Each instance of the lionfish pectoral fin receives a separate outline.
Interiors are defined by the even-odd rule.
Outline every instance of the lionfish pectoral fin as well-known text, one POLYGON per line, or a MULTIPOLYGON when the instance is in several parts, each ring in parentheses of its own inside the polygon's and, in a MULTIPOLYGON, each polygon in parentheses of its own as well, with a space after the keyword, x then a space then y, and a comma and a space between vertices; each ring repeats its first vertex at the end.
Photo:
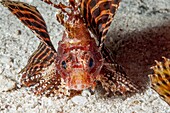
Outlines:
POLYGON ((150 68, 153 69, 154 73, 155 74, 150 74, 149 77, 150 78, 152 87, 162 98, 164 100, 170 105, 170 59, 168 59, 164 57, 163 56, 164 60, 164 64, 163 62, 160 62, 156 61, 156 65, 150 68))
POLYGON ((34 92, 34 94, 39 95, 54 96, 61 97, 65 96, 69 96, 70 93, 61 77, 60 76, 57 72, 56 67, 56 52, 52 51, 47 45, 42 42, 41 42, 37 49, 30 58, 27 65, 26 66, 22 71, 21 73, 23 74, 21 78, 21 83, 25 86, 30 87, 30 90, 34 92))
POLYGON ((38 38, 43 42, 53 49, 55 51, 54 47, 53 46, 48 33, 46 24, 42 16, 36 8, 37 7, 35 7, 23 2, 19 2, 6 0, 2 0, 0 3, 5 7, 7 7, 21 22, 26 26, 31 29, 33 33, 35 33, 38 38))
POLYGON ((103 87, 106 91, 107 96, 109 94, 117 94, 117 93, 122 95, 126 95, 128 93, 134 93, 138 91, 135 85, 127 78, 126 74, 119 65, 115 64, 105 63, 101 71, 101 76, 99 81, 100 81, 103 87))
POLYGON ((33 53, 29 59, 27 64, 24 69, 23 69, 18 73, 23 74, 21 80, 22 84, 23 83, 27 86, 29 86, 25 84, 30 84, 29 83, 29 82, 33 84, 34 83, 35 83, 40 80, 41 76, 41 74, 44 70, 46 68, 51 65, 51 64, 55 62, 56 54, 55 52, 50 49, 47 45, 42 42, 41 42, 38 47, 36 51, 33 53))

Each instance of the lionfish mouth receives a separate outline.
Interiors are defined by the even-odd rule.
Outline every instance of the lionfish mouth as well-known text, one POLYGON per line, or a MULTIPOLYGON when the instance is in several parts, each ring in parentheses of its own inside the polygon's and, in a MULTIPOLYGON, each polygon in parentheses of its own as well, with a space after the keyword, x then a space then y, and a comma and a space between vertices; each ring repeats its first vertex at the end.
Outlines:
POLYGON ((91 87, 87 84, 81 84, 83 83, 77 84, 76 82, 76 84, 71 86, 70 89, 75 90, 82 90, 90 88, 91 87))
POLYGON ((87 89, 93 86, 94 82, 94 77, 93 79, 92 75, 90 75, 85 72, 74 72, 76 73, 72 73, 68 80, 67 79, 66 83, 69 89, 76 90, 82 90, 87 89))

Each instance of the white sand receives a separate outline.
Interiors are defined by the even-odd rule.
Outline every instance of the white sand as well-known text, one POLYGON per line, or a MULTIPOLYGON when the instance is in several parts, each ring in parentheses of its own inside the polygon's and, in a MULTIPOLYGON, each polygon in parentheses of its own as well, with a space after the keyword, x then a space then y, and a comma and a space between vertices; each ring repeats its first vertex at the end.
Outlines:
MULTIPOLYGON (((46 98, 48 97, 39 97, 35 96, 31 93, 29 93, 25 87, 16 90, 8 91, 13 88, 17 84, 19 84, 19 77, 18 73, 26 64, 29 57, 36 48, 37 48, 39 41, 31 31, 27 28, 14 16, 7 9, 0 5, 0 45, 0 113, 40 113, 48 113, 65 112, 80 113, 82 112, 87 113, 91 112, 92 113, 170 113, 170 107, 151 89, 148 81, 146 84, 148 88, 144 93, 135 95, 124 100, 115 97, 109 98, 104 98, 93 95, 87 96, 77 96, 71 100, 63 99, 58 99, 54 97, 46 98), (22 31, 19 36, 18 31, 22 31)), ((110 34, 114 36, 112 41, 116 40, 123 40, 122 37, 127 38, 131 36, 123 36, 129 33, 144 31, 148 31, 154 27, 163 26, 162 28, 165 32, 170 32, 170 0, 122 0, 120 7, 116 15, 110 30, 110 34)), ((49 32, 54 44, 57 49, 57 42, 61 39, 63 28, 55 19, 55 14, 56 10, 41 2, 35 2, 35 1, 31 3, 36 6, 43 16, 47 24, 49 32)), ((146 73, 143 73, 143 76, 146 76, 146 73)), ((127 53, 122 53, 120 56, 127 53)), ((118 62, 120 60, 118 56, 118 62)), ((132 62, 129 66, 132 66, 132 62)), ((170 37, 170 35, 166 35, 170 37)), ((128 71, 129 73, 132 71, 128 71)), ((142 34, 145 35, 145 33, 142 34)))

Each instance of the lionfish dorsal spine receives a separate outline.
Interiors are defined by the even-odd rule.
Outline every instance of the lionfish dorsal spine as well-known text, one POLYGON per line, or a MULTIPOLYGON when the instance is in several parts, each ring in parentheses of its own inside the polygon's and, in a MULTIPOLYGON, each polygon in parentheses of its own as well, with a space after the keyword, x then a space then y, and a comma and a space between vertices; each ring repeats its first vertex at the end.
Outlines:
POLYGON ((51 48, 54 52, 55 50, 52 43, 50 39, 49 33, 48 33, 46 24, 42 16, 38 10, 37 9, 37 8, 31 5, 27 4, 23 2, 10 1, 6 0, 2 0, 0 3, 4 6, 8 8, 24 25, 31 29, 32 32, 36 34, 36 35, 40 40, 41 41, 51 48))
POLYGON ((97 38, 99 42, 99 44, 103 42, 106 38, 107 33, 114 16, 116 11, 118 8, 120 0, 81 0, 81 7, 80 5, 81 12, 87 25, 90 29, 94 35, 96 35, 97 38))

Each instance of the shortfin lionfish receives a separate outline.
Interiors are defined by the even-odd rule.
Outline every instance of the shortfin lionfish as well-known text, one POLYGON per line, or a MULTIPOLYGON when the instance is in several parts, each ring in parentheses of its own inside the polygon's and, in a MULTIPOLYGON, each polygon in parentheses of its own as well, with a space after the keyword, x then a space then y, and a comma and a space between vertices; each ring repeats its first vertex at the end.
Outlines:
POLYGON ((164 100, 170 105, 170 59, 168 59, 164 57, 162 58, 164 58, 164 62, 161 62, 155 61, 156 63, 156 65, 150 68, 154 70, 154 74, 150 74, 149 76, 151 81, 152 87, 162 98, 164 100))
POLYGON ((27 65, 21 72, 22 76, 21 78, 21 82, 23 86, 30 87, 33 92, 37 95, 56 96, 66 96, 71 97, 80 94, 83 90, 88 89, 94 91, 98 82, 102 85, 103 89, 109 94, 116 94, 117 92, 124 95, 128 92, 135 92, 138 90, 132 82, 127 78, 126 74, 121 67, 113 61, 109 55, 108 51, 103 43, 107 33, 109 27, 116 11, 119 5, 120 0, 79 0, 77 1, 73 0, 69 0, 69 4, 65 5, 61 3, 57 4, 54 3, 49 0, 41 0, 49 4, 62 11, 56 15, 57 21, 62 24, 65 28, 61 41, 59 41, 57 50, 54 48, 49 36, 45 22, 43 18, 39 12, 34 6, 21 2, 17 2, 5 0, 1 0, 1 4, 9 9, 17 18, 34 32, 41 42, 36 51, 32 55, 28 61, 27 65), (95 38, 100 42, 97 45, 95 38), (92 32, 95 37, 91 36, 90 32, 92 32))

